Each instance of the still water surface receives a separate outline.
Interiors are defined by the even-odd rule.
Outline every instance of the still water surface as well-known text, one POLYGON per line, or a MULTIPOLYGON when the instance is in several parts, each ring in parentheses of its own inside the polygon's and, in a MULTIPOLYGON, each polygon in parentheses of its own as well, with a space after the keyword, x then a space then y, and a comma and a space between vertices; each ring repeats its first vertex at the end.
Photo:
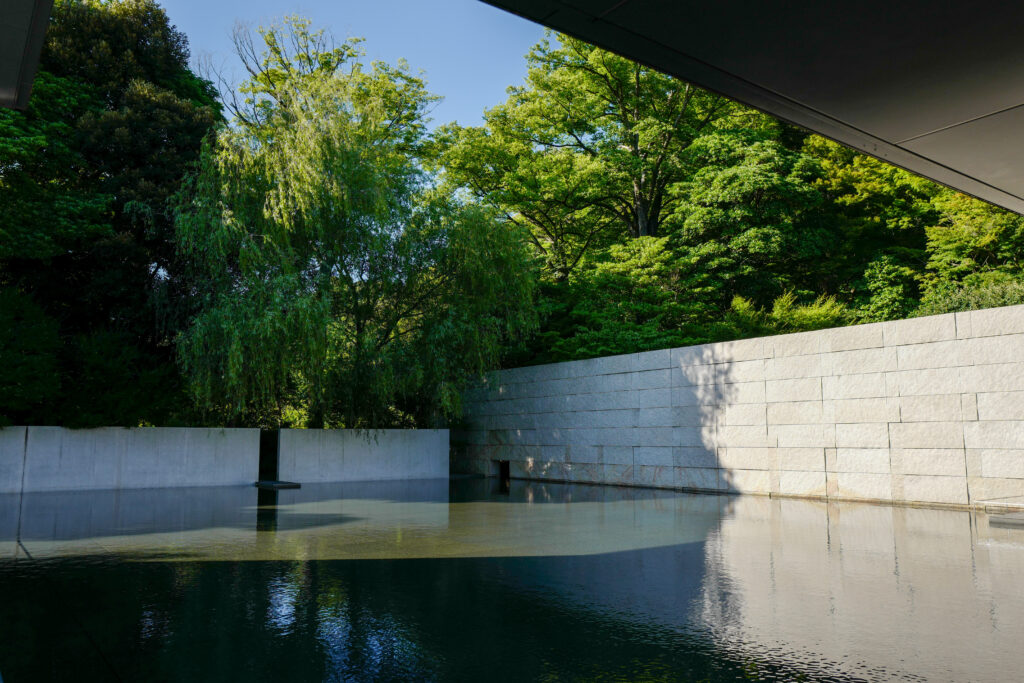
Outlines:
POLYGON ((509 488, 478 480, 322 485, 270 494, 242 487, 0 496, 0 675, 5 683, 48 681, 783 681, 1010 681, 1024 678, 1024 529, 1001 528, 985 514, 749 497, 698 496, 666 491, 513 482, 509 488))

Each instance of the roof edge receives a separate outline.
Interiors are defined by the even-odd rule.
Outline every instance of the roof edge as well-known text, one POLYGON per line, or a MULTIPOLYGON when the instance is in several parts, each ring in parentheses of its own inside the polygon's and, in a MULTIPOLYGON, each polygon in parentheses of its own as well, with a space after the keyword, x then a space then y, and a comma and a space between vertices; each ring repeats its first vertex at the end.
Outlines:
POLYGON ((1024 199, 838 120, 808 106, 646 37, 603 21, 562 2, 547 2, 542 0, 481 0, 486 3, 587 42, 789 122, 905 170, 922 176, 952 189, 1024 215, 1024 199), (525 12, 526 7, 537 12, 537 17, 525 12))
POLYGON ((27 109, 33 84, 38 68, 46 32, 48 26, 54 0, 34 0, 30 25, 21 62, 14 101, 7 106, 22 110, 27 109))

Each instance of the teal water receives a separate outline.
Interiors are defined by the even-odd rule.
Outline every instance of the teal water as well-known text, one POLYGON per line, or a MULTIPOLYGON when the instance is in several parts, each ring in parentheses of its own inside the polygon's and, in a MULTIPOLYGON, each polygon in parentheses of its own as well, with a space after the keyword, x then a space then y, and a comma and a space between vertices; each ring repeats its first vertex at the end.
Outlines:
POLYGON ((514 482, 505 490, 489 479, 380 484, 322 485, 265 495, 247 487, 0 496, 0 676, 5 683, 48 681, 853 681, 865 680, 1018 681, 1024 660, 1024 530, 1000 527, 980 513, 744 497, 699 496, 667 491, 514 482))

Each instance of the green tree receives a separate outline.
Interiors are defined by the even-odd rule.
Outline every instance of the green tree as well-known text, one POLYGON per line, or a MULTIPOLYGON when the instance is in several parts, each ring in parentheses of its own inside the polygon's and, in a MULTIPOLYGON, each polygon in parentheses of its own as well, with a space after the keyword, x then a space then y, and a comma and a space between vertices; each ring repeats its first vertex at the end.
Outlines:
POLYGON ((82 183, 74 171, 87 163, 74 141, 74 121, 98 104, 87 87, 76 81, 41 72, 35 80, 33 97, 27 112, 0 110, 0 191, 4 200, 4 219, 0 225, 0 258, 4 264, 21 261, 36 265, 85 246, 100 237, 108 237, 113 233, 108 219, 109 197, 82 183))
POLYGON ((992 273, 1019 277, 1024 271, 1024 217, 975 199, 947 190, 936 195, 932 202, 939 218, 926 228, 928 253, 928 279, 933 287, 941 283, 958 283, 981 279, 992 273))
POLYGON ((189 50, 186 36, 169 23, 165 11, 153 0, 56 0, 51 14, 41 66, 43 70, 89 84, 110 110, 122 106, 125 93, 133 82, 141 81, 198 105, 217 108, 216 93, 209 82, 198 77, 188 69, 189 50))
POLYGON ((534 278, 522 234, 499 223, 487 208, 460 204, 431 188, 421 166, 425 140, 425 111, 434 99, 406 66, 362 65, 355 42, 333 46, 323 33, 310 31, 308 21, 292 18, 283 25, 259 30, 265 49, 239 51, 251 78, 242 87, 236 123, 205 148, 200 171, 180 197, 177 223, 180 248, 196 267, 194 277, 203 308, 179 341, 180 358, 196 398, 204 409, 240 420, 280 423, 297 417, 311 426, 379 427, 397 424, 431 425, 459 412, 459 395, 466 382, 497 364, 501 343, 531 327, 534 278))
POLYGON ((553 283, 544 288, 549 300, 540 335, 530 350, 536 358, 566 359, 678 346, 785 329, 810 329, 812 312, 824 310, 822 301, 813 304, 826 278, 828 252, 835 247, 822 211, 823 198, 812 182, 822 173, 814 159, 779 142, 779 129, 754 126, 719 130, 696 139, 684 154, 696 170, 690 179, 668 189, 677 201, 672 223, 679 227, 669 236, 632 238, 596 253, 584 261, 564 285, 553 283), (774 306, 774 317, 737 315, 737 300, 754 312, 757 306, 774 306))
POLYGON ((912 311, 921 295, 921 283, 927 260, 926 230, 939 218, 933 199, 947 192, 930 181, 812 134, 807 138, 802 151, 818 160, 823 172, 814 183, 825 199, 828 225, 835 238, 835 246, 826 264, 830 274, 823 290, 833 293, 852 304, 858 311, 854 316, 863 321, 882 320, 904 317, 912 311))
POLYGON ((823 197, 814 184, 822 172, 815 159, 790 149, 762 131, 740 128, 720 131, 697 139, 686 154, 696 171, 691 178, 671 188, 677 199, 675 214, 679 227, 674 236, 674 248, 686 265, 684 278, 691 295, 704 299, 713 310, 727 311, 734 296, 743 296, 765 306, 787 291, 795 290, 812 298, 823 289, 822 273, 828 269, 824 262, 835 248, 834 234, 822 217, 823 197))
POLYGON ((952 191, 944 190, 933 198, 932 203, 938 214, 938 220, 926 228, 928 252, 927 270, 922 279, 924 292, 916 314, 923 315, 1024 303, 1024 217, 952 191))
POLYGON ((56 323, 26 296, 12 289, 0 289, 0 368, 4 368, 0 375, 0 427, 14 423, 24 423, 27 416, 46 413, 46 404, 58 395, 60 384, 57 362, 57 353, 60 345, 56 323))
POLYGON ((740 109, 729 101, 649 68, 566 35, 549 35, 527 55, 528 72, 525 86, 509 88, 509 101, 486 112, 484 128, 445 127, 440 134, 445 146, 442 162, 449 182, 497 208, 508 221, 527 227, 535 247, 545 258, 548 273, 556 279, 566 279, 590 249, 601 249, 626 235, 634 237, 662 236, 670 231, 666 224, 678 199, 667 190, 692 174, 683 153, 697 138, 740 109))
POLYGON ((0 234, 0 284, 27 295, 58 327, 61 346, 57 353, 61 392, 49 401, 47 414, 23 414, 23 419, 71 424, 133 424, 170 418, 164 396, 177 395, 170 336, 187 312, 172 246, 173 231, 167 204, 187 169, 198 157, 201 142, 219 116, 212 86, 189 70, 186 38, 168 23, 166 15, 153 0, 58 0, 55 4, 32 97, 27 112, 0 111, 0 190, 6 211, 0 234), (98 363, 97 349, 116 340, 104 353, 110 362, 98 363), (115 361, 123 352, 133 359, 129 364, 115 361))
POLYGON ((577 269, 568 281, 545 283, 541 301, 542 331, 528 348, 517 350, 514 359, 528 362, 555 361, 617 354, 696 343, 705 339, 694 337, 688 326, 700 317, 692 299, 681 285, 681 269, 678 257, 668 247, 668 237, 642 237, 613 245, 577 269))

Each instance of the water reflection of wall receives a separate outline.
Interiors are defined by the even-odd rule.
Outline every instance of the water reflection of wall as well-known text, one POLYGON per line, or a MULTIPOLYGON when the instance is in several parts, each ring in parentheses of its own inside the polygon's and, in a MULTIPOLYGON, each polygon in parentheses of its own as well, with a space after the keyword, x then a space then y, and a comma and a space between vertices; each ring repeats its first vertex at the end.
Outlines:
POLYGON ((255 530, 256 488, 249 486, 42 492, 0 495, 0 542, 13 548, 18 538, 34 556, 103 553, 122 550, 135 546, 147 546, 154 549, 172 536, 189 536, 194 543, 213 538, 237 541, 251 539, 255 530))
MULTIPOLYGON (((931 509, 746 497, 673 496, 636 500, 637 530, 673 522, 692 539, 674 546, 654 544, 620 552, 540 558, 508 558, 486 568, 489 577, 531 597, 564 605, 641 628, 645 638, 659 638, 658 634, 694 634, 715 644, 730 661, 766 663, 792 667, 812 675, 855 680, 949 680, 1002 681, 1024 661, 1020 652, 1024 630, 1024 529, 993 528, 985 514, 931 509), (696 528, 704 528, 704 537, 694 539, 696 528)), ((524 483, 522 490, 540 496, 574 489, 524 483)))
MULTIPOLYGON (((611 551, 600 553, 506 559, 495 563, 494 578, 514 588, 534 594, 545 600, 556 594, 561 603, 622 619, 646 624, 652 621, 676 630, 683 624, 690 605, 700 594, 705 539, 718 525, 723 512, 731 503, 728 497, 683 495, 618 487, 563 486, 521 482, 512 482, 511 495, 520 499, 555 504, 563 501, 579 504, 600 502, 608 506, 604 525, 594 530, 611 551), (628 523, 611 524, 611 517, 628 518, 628 523), (608 539, 615 534, 625 538, 608 539)), ((588 533, 586 527, 581 526, 579 533, 588 533)))
POLYGON ((0 494, 0 558, 14 557, 17 553, 16 542, 18 528, 20 495, 14 494, 0 494))
POLYGON ((1006 680, 1007 665, 1021 662, 1020 647, 1024 631, 1024 535, 990 537, 978 534, 978 518, 986 528, 984 516, 933 510, 862 505, 815 504, 799 501, 740 498, 717 530, 708 538, 701 619, 727 650, 765 657, 792 656, 869 677, 885 670, 891 676, 955 680, 1006 680))
POLYGON ((272 552, 256 543, 260 531, 277 531, 283 535, 308 533, 314 539, 327 527, 350 526, 349 534, 366 533, 370 528, 382 534, 404 523, 420 529, 446 530, 448 523, 448 479, 408 481, 311 484, 300 489, 277 492, 272 500, 260 499, 260 491, 250 486, 43 492, 0 495, 0 557, 17 556, 16 540, 21 540, 34 556, 44 556, 136 551, 183 559, 222 556, 225 548, 272 552))

